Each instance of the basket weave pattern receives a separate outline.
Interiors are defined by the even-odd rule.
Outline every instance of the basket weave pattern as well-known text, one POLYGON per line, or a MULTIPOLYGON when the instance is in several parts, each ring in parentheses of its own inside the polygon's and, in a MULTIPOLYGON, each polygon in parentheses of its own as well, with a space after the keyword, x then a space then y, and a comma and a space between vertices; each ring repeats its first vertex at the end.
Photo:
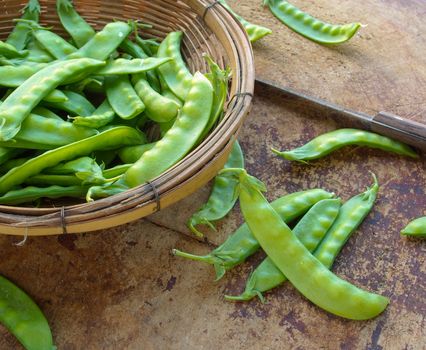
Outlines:
MULTIPOLYGON (((207 72, 207 65, 201 54, 208 53, 221 67, 230 66, 232 70, 232 77, 227 111, 221 124, 194 150, 180 162, 148 184, 143 185, 114 196, 89 203, 62 206, 62 203, 55 202, 49 207, 38 208, 6 206, 0 206, 0 233, 22 235, 43 235, 92 231, 120 225, 150 214, 179 200, 198 189, 210 180, 224 164, 233 142, 243 121, 249 110, 254 84, 254 73, 252 51, 244 30, 221 5, 212 1, 194 0, 181 1, 177 0, 150 1, 136 0, 123 0, 107 1, 103 0, 87 1, 75 0, 74 4, 78 12, 98 31, 106 24, 114 20, 136 19, 153 25, 153 28, 144 30, 145 37, 162 39, 171 31, 180 30, 184 32, 183 47, 183 55, 191 71, 207 72)), ((20 17, 20 12, 27 1, 0 0, 0 39, 4 40, 13 28, 13 19, 20 17)), ((56 13, 55 0, 40 0, 42 10, 40 24, 52 27, 54 31, 66 37, 66 33, 61 26, 56 13)))

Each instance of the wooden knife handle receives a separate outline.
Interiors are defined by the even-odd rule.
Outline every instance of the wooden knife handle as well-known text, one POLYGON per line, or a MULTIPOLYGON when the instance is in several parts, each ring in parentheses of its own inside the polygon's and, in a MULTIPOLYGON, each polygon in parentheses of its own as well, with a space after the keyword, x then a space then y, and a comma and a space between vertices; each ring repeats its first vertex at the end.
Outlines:
POLYGON ((371 126, 370 124, 371 131, 379 133, 399 140, 426 152, 426 124, 424 124, 408 120, 387 112, 379 112, 371 121, 371 126))

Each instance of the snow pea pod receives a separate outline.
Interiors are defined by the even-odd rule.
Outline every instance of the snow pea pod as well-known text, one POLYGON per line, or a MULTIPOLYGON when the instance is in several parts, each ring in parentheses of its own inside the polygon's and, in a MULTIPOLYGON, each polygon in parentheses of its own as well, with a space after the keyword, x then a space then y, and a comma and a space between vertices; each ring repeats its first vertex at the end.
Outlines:
POLYGON ((181 113, 171 129, 166 133, 162 139, 158 141, 152 149, 144 153, 140 159, 125 173, 120 181, 130 187, 134 187, 151 180, 175 164, 180 160, 191 150, 207 124, 212 109, 213 97, 213 89, 210 83, 201 73, 197 72, 194 77, 184 105, 182 109, 181 113))
POLYGON ((28 51, 24 50, 18 51, 15 47, 10 44, 7 43, 0 40, 0 55, 5 57, 6 58, 20 58, 24 57, 28 55, 28 51))
POLYGON ((142 59, 140 58, 130 59, 132 60, 120 58, 110 61, 102 68, 95 72, 95 74, 100 75, 105 75, 128 74, 135 74, 145 72, 156 68, 172 60, 173 59, 168 57, 162 58, 151 57, 142 59))
MULTIPOLYGON (((174 249, 173 252, 176 255, 193 260, 205 262, 214 266, 216 273, 216 281, 224 276, 225 272, 231 269, 235 266, 243 262, 260 248, 259 243, 253 235, 246 223, 239 227, 236 231, 227 238, 225 242, 208 254, 204 256, 199 256, 187 253, 174 249)), ((335 195, 320 189, 313 189, 305 191, 293 193, 282 197, 271 203, 273 207, 285 222, 290 222, 302 215, 307 211, 316 203, 324 199, 330 199, 335 195)))
POLYGON ((97 150, 107 150, 119 148, 128 145, 136 145, 144 142, 144 136, 138 131, 132 128, 122 126, 118 126, 102 132, 96 135, 52 150, 46 152, 30 160, 22 165, 11 170, 0 178, 0 193, 4 194, 16 186, 21 184, 28 178, 38 174, 47 168, 55 166, 61 162, 73 159, 77 157, 87 155, 97 150))
POLYGON ((161 76, 164 80, 170 90, 184 102, 191 87, 192 75, 188 69, 182 57, 180 50, 183 33, 179 31, 169 33, 166 38, 162 42, 158 50, 157 57, 172 57, 173 60, 159 67, 158 70, 161 76))
POLYGON ((28 56, 26 56, 26 60, 29 62, 42 63, 48 63, 53 61, 55 59, 45 50, 41 46, 35 39, 31 37, 28 43, 27 48, 29 52, 28 56))
POLYGON ((398 141, 393 140, 387 137, 363 130, 355 129, 340 129, 323 134, 315 138, 303 146, 289 151, 279 151, 273 148, 272 151, 281 157, 289 160, 293 160, 306 163, 306 161, 321 158, 338 149, 345 146, 350 145, 369 146, 367 147, 375 148, 414 158, 418 158, 418 155, 408 146, 398 141))
MULTIPOLYGON (((30 37, 30 28, 23 23, 18 22, 6 40, 6 43, 14 46, 17 50, 21 50, 25 49, 30 37)), ((38 0, 29 0, 26 6, 24 7, 23 12, 22 19, 38 22, 40 14, 40 5, 38 0)))
MULTIPOLYGON (((315 204, 298 223, 293 229, 293 233, 308 250, 312 253, 321 241, 337 217, 341 204, 341 199, 325 199, 315 204)), ((225 295, 225 299, 236 301, 249 301, 257 295, 263 303, 264 299, 262 293, 270 290, 285 282, 287 279, 275 265, 271 259, 267 256, 263 261, 251 274, 247 282, 244 292, 238 296, 229 296, 225 295)))
POLYGON ((163 122, 168 122, 176 117, 181 106, 173 100, 163 96, 151 88, 144 74, 138 74, 133 76, 132 81, 135 91, 146 106, 145 112, 148 117, 154 121, 162 123, 163 122))
POLYGON ((41 106, 36 106, 38 107, 34 108, 32 112, 37 115, 42 116, 46 118, 60 120, 62 121, 63 120, 60 116, 48 109, 41 106))
POLYGON ((15 205, 32 202, 38 200, 42 198, 48 198, 52 199, 63 198, 67 197, 70 198, 84 198, 87 192, 88 188, 80 185, 60 186, 56 185, 52 185, 47 187, 42 187, 30 186, 19 189, 9 191, 2 196, 0 196, 0 204, 5 205, 15 205))
POLYGON ((154 147, 155 147, 156 142, 151 142, 153 143, 142 144, 144 145, 128 146, 123 148, 118 151, 119 158, 120 158, 122 162, 132 164, 139 160, 146 151, 150 150, 154 147))
POLYGON ((103 170, 103 175, 106 179, 110 179, 114 178, 123 174, 130 168, 132 164, 120 164, 116 166, 108 169, 103 170))
POLYGON ((128 36, 131 31, 131 27, 127 23, 118 21, 107 24, 102 30, 98 32, 83 46, 77 51, 68 56, 69 59, 86 57, 104 61, 117 49, 124 39, 128 36))
POLYGON ((51 331, 47 321, 41 310, 28 295, 14 284, 4 277, 0 275, 0 321, 19 341, 27 350, 52 350, 54 349, 51 331))
POLYGON ((145 109, 145 105, 136 92, 127 75, 118 75, 116 76, 108 76, 105 80, 106 94, 111 107, 120 118, 128 120, 136 117, 142 113, 145 109))
MULTIPOLYGON (((65 187, 74 186, 82 186, 82 180, 78 178, 74 175, 58 175, 44 174, 40 174, 31 177, 25 180, 25 184, 31 186, 39 187, 56 186, 61 186, 65 187)), ((10 193, 11 191, 7 192, 10 193)), ((87 188, 86 191, 87 193, 87 188)))
POLYGON ((219 2, 242 24, 249 38, 250 42, 254 42, 272 33, 272 31, 268 28, 259 25, 253 24, 249 22, 239 15, 227 4, 225 0, 219 0, 219 2))
POLYGON ((233 171, 240 181, 239 192, 241 210, 245 219, 253 234, 267 255, 296 288, 300 292, 313 303, 325 310, 338 316, 355 320, 366 320, 377 316, 384 311, 390 300, 383 296, 365 291, 342 279, 335 275, 307 250, 264 197, 261 193, 266 190, 265 185, 259 180, 249 175, 242 169, 226 169, 227 173, 233 171))
POLYGON ((421 238, 426 238, 426 216, 424 216, 411 221, 401 232, 401 234, 407 236, 421 238))
POLYGON ((69 77, 78 74, 88 74, 94 69, 104 64, 104 62, 86 58, 59 61, 48 66, 33 75, 9 95, 0 107, 0 141, 6 141, 12 139, 20 130, 21 124, 39 102, 63 81, 69 77))
POLYGON ((43 100, 46 102, 57 103, 63 103, 68 101, 68 98, 64 92, 60 90, 56 89, 54 89, 53 91, 46 96, 45 96, 43 100))
POLYGON ((364 192, 348 200, 342 207, 336 220, 321 243, 315 250, 314 255, 326 268, 330 269, 332 266, 334 261, 349 238, 351 234, 355 231, 372 209, 378 193, 379 187, 376 176, 373 174, 374 184, 364 192))
POLYGON ((106 98, 103 103, 94 111, 92 115, 88 116, 79 116, 71 118, 74 125, 82 126, 92 128, 96 128, 94 129, 100 128, 108 124, 114 120, 115 113, 106 98))
MULTIPOLYGON (((214 180, 214 184, 208 201, 195 213, 191 217, 188 222, 188 228, 196 235, 202 238, 203 234, 195 228, 196 225, 203 224, 210 226, 214 231, 215 229, 211 221, 219 220, 230 212, 234 206, 237 199, 235 192, 238 181, 232 177, 217 175, 214 180)), ((227 161, 224 168, 244 168, 244 157, 238 141, 235 141, 227 161)))
POLYGON ((313 41, 322 44, 339 44, 347 41, 353 37, 361 26, 361 23, 352 23, 341 25, 330 24, 319 20, 302 11, 288 2, 283 0, 264 0, 264 5, 268 5, 271 11, 278 19, 292 30, 313 41))
POLYGON ((66 96, 68 100, 61 102, 49 102, 45 101, 44 105, 60 110, 68 112, 72 115, 83 116, 89 116, 93 114, 96 109, 90 101, 81 94, 71 91, 67 90, 63 90, 63 92, 66 96))
POLYGON ((44 63, 39 63, 31 65, 9 66, 4 66, 0 67, 0 85, 7 87, 17 87, 24 83, 26 80, 39 71, 48 65, 44 63))
POLYGON ((96 33, 94 29, 81 17, 72 5, 71 1, 67 0, 56 0, 56 7, 59 18, 62 25, 72 38, 77 47, 79 48, 86 44, 96 33))

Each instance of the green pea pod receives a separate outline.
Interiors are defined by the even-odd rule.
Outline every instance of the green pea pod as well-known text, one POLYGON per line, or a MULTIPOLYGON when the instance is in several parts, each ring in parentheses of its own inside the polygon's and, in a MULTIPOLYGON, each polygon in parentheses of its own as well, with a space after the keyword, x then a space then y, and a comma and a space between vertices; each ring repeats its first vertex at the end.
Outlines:
POLYGON ((118 154, 122 162, 132 164, 139 160, 146 151, 150 150, 155 147, 156 142, 151 142, 153 143, 142 144, 144 145, 128 146, 123 148, 118 151, 118 154))
POLYGON ((35 39, 31 37, 29 41, 27 46, 29 53, 27 57, 26 55, 26 59, 28 62, 39 63, 48 63, 53 61, 54 59, 35 39))
POLYGON ((72 115, 81 116, 89 116, 93 114, 96 108, 93 105, 86 97, 81 94, 72 91, 64 90, 63 92, 66 96, 68 100, 61 102, 49 102, 45 101, 44 104, 45 105, 52 108, 68 112, 72 115))
POLYGON ((132 81, 135 91, 146 106, 145 112, 150 119, 157 122, 168 122, 176 117, 181 106, 173 100, 166 97, 153 90, 146 79, 146 74, 138 74, 133 76, 132 81))
POLYGON ((172 127, 161 140, 158 141, 152 149, 144 153, 140 159, 125 173, 120 181, 130 187, 135 187, 153 179, 175 164, 184 157, 192 148, 198 139, 207 124, 212 109, 213 97, 213 89, 209 81, 200 73, 196 73, 194 77, 184 105, 181 114, 172 127))
MULTIPOLYGON (((233 177, 217 175, 215 178, 213 187, 208 201, 195 213, 191 217, 188 222, 188 226, 193 233, 199 237, 203 237, 203 234, 195 228, 196 225, 203 224, 210 226, 214 230, 216 229, 211 222, 221 219, 230 212, 234 206, 237 199, 235 195, 236 187, 239 183, 233 177)), ((237 140, 234 144, 224 168, 244 168, 244 156, 237 140)))
POLYGON ((407 236, 419 238, 426 238, 426 216, 424 216, 411 221, 401 232, 401 234, 407 236))
POLYGON ((308 39, 321 44, 339 44, 347 41, 353 37, 362 25, 359 23, 351 23, 343 25, 336 25, 327 23, 319 20, 302 11, 288 2, 283 0, 264 0, 264 5, 268 5, 272 13, 284 24, 294 31, 308 39))
POLYGON ((100 128, 110 123, 114 120, 115 114, 107 99, 93 112, 93 114, 89 116, 79 116, 71 118, 74 125, 82 126, 90 128, 100 128))
POLYGON ((3 164, 11 159, 17 155, 23 151, 15 148, 3 147, 0 146, 0 164, 3 164))
POLYGON ((32 112, 37 115, 45 117, 45 118, 54 119, 62 121, 63 119, 55 113, 50 110, 46 108, 41 106, 36 106, 38 107, 34 108, 32 112))
POLYGON ((123 174, 130 168, 132 164, 120 164, 116 166, 108 169, 103 170, 103 175, 106 179, 110 179, 114 178, 123 174))
POLYGON ((162 58, 149 57, 151 58, 145 58, 125 59, 121 58, 110 61, 103 67, 94 74, 101 75, 106 75, 129 74, 135 74, 145 72, 156 68, 172 60, 168 57, 162 58))
POLYGON ((106 94, 111 107, 120 118, 128 120, 136 117, 142 113, 145 109, 145 105, 140 98, 131 83, 127 75, 119 75, 115 76, 108 76, 105 80, 106 94))
POLYGON ((27 350, 52 350, 54 349, 51 331, 47 321, 41 310, 26 293, 4 277, 0 276, 0 321, 19 341, 27 350))
MULTIPOLYGON (((25 184, 31 186, 44 187, 42 188, 53 186, 69 187, 73 186, 77 186, 82 187, 82 180, 74 175, 56 175, 44 174, 40 174, 31 177, 25 180, 25 184)), ((87 188, 82 196, 79 195, 77 196, 83 199, 87 191, 87 188)), ((7 192, 11 193, 12 191, 7 192)), ((35 200, 39 198, 35 198, 35 200)))
POLYGON ((85 45, 96 33, 94 29, 81 17, 72 5, 71 1, 67 0, 57 0, 56 5, 57 13, 60 19, 62 25, 65 29, 70 35, 77 46, 79 48, 85 45))
POLYGON ((65 93, 60 90, 55 89, 44 98, 45 103, 46 102, 59 103, 63 103, 68 101, 68 98, 65 93))
POLYGON ((9 95, 0 107, 0 141, 6 141, 11 139, 19 132, 22 123, 32 110, 38 103, 64 80, 76 74, 88 74, 94 69, 104 64, 104 62, 86 58, 76 59, 55 62, 44 68, 29 78, 9 95))
POLYGON ((373 206, 376 199, 379 188, 376 176, 373 173, 374 184, 364 192, 350 199, 343 205, 337 218, 323 240, 314 252, 314 256, 329 270, 332 266, 336 257, 351 235, 358 227, 369 213, 373 206))
POLYGON ((181 32, 170 32, 162 42, 158 50, 157 57, 172 57, 173 60, 159 67, 158 70, 161 76, 164 80, 170 90, 184 102, 191 87, 192 75, 188 69, 182 57, 180 50, 183 33, 181 32))
POLYGON ((355 320, 366 320, 377 316, 384 311, 389 302, 388 298, 365 291, 340 278, 335 275, 307 250, 264 197, 262 194, 266 189, 263 183, 251 176, 244 169, 227 169, 224 171, 233 172, 240 182, 239 191, 240 205, 243 215, 253 234, 267 255, 296 288, 300 292, 313 303, 325 310, 338 316, 355 320))
MULTIPOLYGON (((18 22, 12 31, 7 38, 6 43, 12 45, 18 50, 24 50, 30 38, 30 28, 23 23, 18 22)), ((29 0, 26 6, 24 7, 23 12, 22 19, 30 20, 38 22, 40 13, 40 5, 38 0, 29 0)))
POLYGON ((68 186, 62 186, 52 185, 47 187, 40 187, 30 186, 15 190, 9 191, 2 196, 0 196, 0 204, 5 205, 16 205, 26 203, 33 202, 42 198, 48 198, 52 199, 63 198, 84 198, 87 192, 88 186, 84 187, 80 185, 68 186))
MULTIPOLYGON (((208 254, 204 256, 199 256, 187 253, 174 249, 173 252, 176 255, 193 260, 205 262, 214 266, 216 273, 216 281, 224 276, 225 272, 231 269, 235 266, 243 262, 260 248, 259 244, 247 225, 243 224, 232 234, 227 238, 225 242, 208 254)), ((335 195, 320 189, 313 189, 305 191, 293 193, 282 197, 271 203, 273 207, 285 222, 290 222, 302 215, 307 211, 316 203, 324 199, 330 199, 335 195)))
POLYGON ((21 184, 28 178, 41 173, 44 169, 55 166, 61 162, 73 159, 82 156, 88 155, 97 150, 107 150, 116 149, 128 145, 136 145, 144 142, 144 136, 138 131, 132 128, 122 126, 118 126, 102 132, 97 135, 48 151, 30 160, 22 165, 11 170, 0 178, 0 193, 3 194, 15 187, 21 184))
POLYGON ((272 33, 273 32, 269 29, 265 27, 259 25, 253 24, 249 22, 239 15, 233 11, 231 7, 227 4, 225 0, 219 0, 219 2, 242 24, 249 38, 250 42, 254 42, 272 33))
POLYGON ((23 164, 31 158, 28 157, 25 157, 21 158, 15 158, 7 160, 7 161, 0 165, 0 174, 4 174, 15 167, 19 166, 23 164))
POLYGON ((7 43, 0 40, 0 55, 5 57, 8 58, 20 58, 24 57, 28 55, 28 51, 25 50, 19 51, 12 45, 7 43))
POLYGON ((17 87, 24 83, 27 79, 48 65, 44 63, 38 63, 30 65, 8 66, 4 66, 0 67, 0 86, 11 87, 17 87))
POLYGON ((349 145, 353 145, 366 146, 379 149, 414 158, 418 158, 418 155, 408 146, 398 141, 393 140, 387 137, 363 130, 355 129, 340 129, 323 134, 315 138, 303 146, 289 151, 284 151, 282 152, 272 148, 272 151, 284 159, 297 161, 305 163, 309 160, 318 159, 342 147, 349 145))
MULTIPOLYGON (((325 199, 315 204, 305 215, 292 230, 294 234, 309 251, 313 252, 326 234, 338 215, 341 204, 341 199, 325 199)), ((239 296, 225 296, 225 299, 236 301, 248 301, 257 295, 264 303, 264 298, 262 293, 270 290, 285 282, 287 279, 268 256, 252 273, 249 278, 244 292, 239 296)))
POLYGON ((69 59, 86 57, 99 60, 105 60, 119 47, 123 40, 125 40, 131 31, 131 27, 127 23, 118 21, 107 24, 101 31, 96 33, 89 41, 76 52, 68 56, 69 59))

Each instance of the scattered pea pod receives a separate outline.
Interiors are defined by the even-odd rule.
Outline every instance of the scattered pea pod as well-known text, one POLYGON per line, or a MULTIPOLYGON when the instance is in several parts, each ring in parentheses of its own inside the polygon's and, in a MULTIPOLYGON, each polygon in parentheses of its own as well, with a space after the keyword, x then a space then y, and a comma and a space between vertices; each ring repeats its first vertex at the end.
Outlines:
POLYGON ((0 107, 0 141, 6 141, 12 139, 20 130, 21 124, 30 113, 33 108, 48 94, 65 79, 76 74, 88 74, 94 69, 104 64, 103 62, 86 58, 61 61, 50 65, 36 73, 28 79, 8 96, 0 107))
POLYGON ((96 33, 94 29, 79 15, 69 0, 57 0, 56 5, 57 13, 60 19, 62 25, 65 29, 70 35, 78 48, 80 48, 86 44, 96 33))
POLYGON ((266 254, 289 280, 299 292, 316 305, 329 312, 342 317, 355 320, 366 320, 377 316, 384 311, 390 300, 383 296, 365 291, 338 277, 328 270, 320 261, 315 258, 297 238, 265 198, 262 194, 266 189, 264 184, 257 179, 249 175, 242 169, 225 169, 224 172, 233 172, 240 182, 239 190, 240 205, 244 217, 253 234, 266 254))
MULTIPOLYGON (((203 224, 210 226, 214 231, 215 229, 211 221, 219 220, 230 212, 234 206, 237 199, 235 195, 236 188, 238 181, 228 176, 223 176, 217 175, 214 180, 214 184, 208 201, 195 213, 191 217, 188 222, 188 228, 196 235, 202 238, 203 234, 195 228, 196 225, 203 224)), ((234 144, 224 168, 244 168, 244 156, 237 140, 234 144)))
POLYGON ((77 157, 87 155, 96 150, 106 150, 118 148, 128 145, 136 145, 144 142, 144 136, 138 131, 132 128, 122 126, 118 126, 102 132, 97 135, 46 152, 30 160, 22 165, 11 170, 0 178, 0 193, 4 194, 14 187, 23 183, 28 178, 38 174, 47 168, 55 166, 61 162, 73 159, 77 157))
POLYGON ((411 221, 401 232, 401 234, 407 236, 419 238, 426 238, 426 216, 424 216, 411 221))
POLYGON ((398 141, 393 140, 387 137, 370 132, 357 129, 340 129, 323 134, 315 138, 303 146, 290 151, 284 151, 282 152, 272 148, 272 151, 281 157, 289 160, 293 160, 306 163, 306 161, 320 158, 342 147, 349 145, 353 145, 366 146, 379 149, 414 158, 418 158, 418 155, 408 146, 398 141))
MULTIPOLYGON (((208 254, 204 256, 199 256, 187 253, 174 249, 173 252, 176 255, 193 260, 205 262, 214 266, 216 273, 216 281, 223 277, 226 271, 243 262, 260 248, 259 244, 247 225, 243 224, 232 234, 227 238, 225 242, 208 254)), ((282 197, 273 202, 272 205, 285 222, 290 222, 302 215, 307 211, 316 203, 324 199, 330 199, 335 195, 320 189, 313 189, 305 191, 293 193, 282 197)))
MULTIPOLYGON (((293 229, 293 233, 308 250, 312 253, 321 241, 337 217, 341 204, 340 199, 325 199, 315 204, 298 223, 293 229)), ((270 290, 278 286, 287 280, 287 279, 268 256, 251 274, 247 282, 245 290, 240 296, 225 296, 225 299, 236 301, 247 301, 251 299, 257 295, 263 303, 264 299, 262 293, 270 290)))
POLYGON ((336 220, 323 240, 315 250, 314 255, 325 267, 329 269, 331 268, 336 257, 351 235, 358 227, 369 213, 373 206, 376 199, 379 188, 376 176, 373 174, 374 184, 364 192, 352 198, 345 203, 344 203, 336 220))
MULTIPOLYGON (((18 50, 24 50, 30 38, 30 28, 23 23, 18 22, 12 31, 7 38, 6 43, 11 45, 18 50)), ((40 13, 40 5, 38 0, 29 0, 26 6, 24 7, 23 12, 22 19, 38 22, 40 13)))
POLYGON ((31 299, 26 293, 4 277, 0 276, 0 321, 19 341, 27 350, 54 350, 51 330, 45 317, 40 309, 31 299))
POLYGON ((219 0, 219 4, 220 3, 242 24, 249 38, 250 42, 254 43, 255 41, 259 40, 267 35, 271 34, 272 32, 270 29, 259 25, 253 24, 249 22, 239 15, 234 11, 232 9, 226 2, 225 0, 219 0))
POLYGON ((283 0, 264 0, 264 5, 268 5, 272 13, 284 24, 294 31, 311 40, 321 44, 339 44, 347 41, 354 36, 361 26, 361 23, 351 23, 343 25, 336 25, 327 23, 319 20, 302 11, 288 2, 283 0))

